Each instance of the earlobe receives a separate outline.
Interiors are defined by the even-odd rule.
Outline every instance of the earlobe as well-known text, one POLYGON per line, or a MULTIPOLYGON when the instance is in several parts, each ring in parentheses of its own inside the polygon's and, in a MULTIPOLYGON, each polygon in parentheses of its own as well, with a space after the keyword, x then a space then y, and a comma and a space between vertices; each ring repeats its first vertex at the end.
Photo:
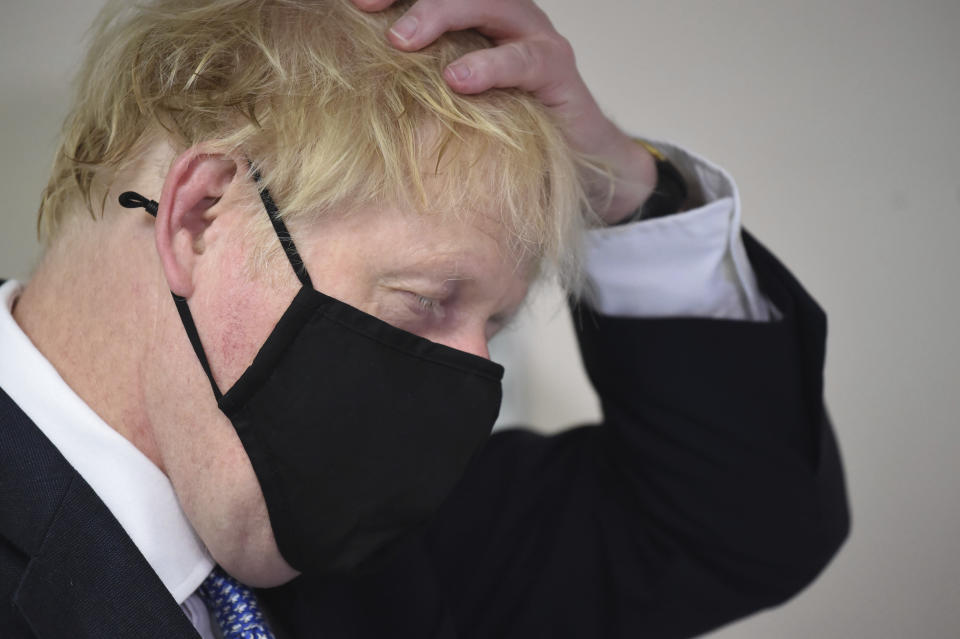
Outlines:
POLYGON ((215 218, 213 208, 221 199, 237 173, 238 167, 237 161, 225 155, 203 153, 202 149, 195 147, 184 152, 175 159, 164 181, 155 222, 155 242, 162 267, 171 291, 177 295, 189 298, 193 291, 193 277, 197 260, 203 253, 206 242, 207 230, 215 218))

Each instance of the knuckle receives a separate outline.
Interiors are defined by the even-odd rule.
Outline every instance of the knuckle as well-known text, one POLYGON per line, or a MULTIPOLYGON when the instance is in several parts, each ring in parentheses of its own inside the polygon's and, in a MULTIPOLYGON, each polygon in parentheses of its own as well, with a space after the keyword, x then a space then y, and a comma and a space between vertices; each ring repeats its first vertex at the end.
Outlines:
POLYGON ((553 25, 547 13, 541 8, 531 2, 531 9, 534 20, 538 23, 541 28, 551 30, 553 29, 553 25))
POLYGON ((555 57, 561 60, 565 63, 573 63, 575 60, 575 53, 572 45, 569 40, 560 34, 556 34, 549 42, 549 46, 551 49, 551 57, 555 57))
POLYGON ((507 46, 511 54, 513 62, 523 69, 529 70, 535 68, 537 61, 537 56, 530 42, 523 40, 509 43, 507 46))

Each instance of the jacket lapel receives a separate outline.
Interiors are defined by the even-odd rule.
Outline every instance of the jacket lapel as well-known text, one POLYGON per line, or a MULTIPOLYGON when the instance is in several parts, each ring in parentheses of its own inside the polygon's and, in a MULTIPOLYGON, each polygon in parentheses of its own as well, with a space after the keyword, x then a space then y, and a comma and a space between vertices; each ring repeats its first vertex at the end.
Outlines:
POLYGON ((5 438, 0 453, 0 533, 30 557, 13 597, 13 605, 18 609, 38 639, 79 639, 108 637, 194 639, 199 635, 115 518, 88 485, 5 393, 0 390, 0 424, 5 438))

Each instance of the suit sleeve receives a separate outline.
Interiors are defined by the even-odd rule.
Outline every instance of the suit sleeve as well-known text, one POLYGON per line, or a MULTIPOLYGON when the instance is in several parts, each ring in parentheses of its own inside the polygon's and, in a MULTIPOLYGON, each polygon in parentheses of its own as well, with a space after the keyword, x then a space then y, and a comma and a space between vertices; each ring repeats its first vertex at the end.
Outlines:
POLYGON ((761 290, 779 311, 779 320, 767 322, 696 318, 635 318, 604 316, 581 304, 573 309, 584 364, 601 400, 604 422, 548 437, 517 429, 495 434, 432 525, 424 539, 438 582, 461 637, 690 637, 788 599, 809 584, 834 555, 849 531, 847 503, 838 449, 822 398, 826 319, 818 305, 772 254, 744 231, 743 240, 761 290))

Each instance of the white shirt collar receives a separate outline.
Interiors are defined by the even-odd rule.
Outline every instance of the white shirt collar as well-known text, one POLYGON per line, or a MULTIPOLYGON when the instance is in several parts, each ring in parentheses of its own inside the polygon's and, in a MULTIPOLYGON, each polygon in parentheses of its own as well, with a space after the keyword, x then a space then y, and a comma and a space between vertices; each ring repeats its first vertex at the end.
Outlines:
POLYGON ((131 443, 105 423, 64 381, 53 366, 37 349, 12 318, 12 307, 22 288, 16 281, 7 281, 0 289, 0 386, 38 427, 90 486, 116 518, 177 602, 181 604, 193 593, 213 568, 214 563, 181 509, 172 485, 164 473, 131 443))

